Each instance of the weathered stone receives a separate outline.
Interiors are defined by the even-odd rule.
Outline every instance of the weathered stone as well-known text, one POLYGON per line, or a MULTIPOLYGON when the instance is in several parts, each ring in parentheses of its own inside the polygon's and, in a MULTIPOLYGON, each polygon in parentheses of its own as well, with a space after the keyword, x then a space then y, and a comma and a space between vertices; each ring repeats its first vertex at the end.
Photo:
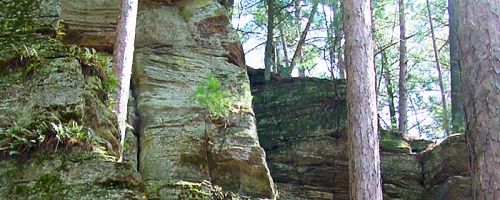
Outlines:
POLYGON ((417 153, 421 152, 425 150, 435 143, 432 141, 427 140, 423 139, 414 139, 410 141, 410 145, 412 150, 412 152, 417 153))
POLYGON ((471 187, 471 182, 470 177, 455 176, 450 177, 440 185, 436 185, 432 187, 427 195, 426 199, 433 200, 471 200, 471 193, 470 195, 471 187))
POLYGON ((96 76, 90 76, 85 77, 80 63, 75 58, 56 58, 42 61, 20 68, 8 75, 1 76, 0 87, 1 88, 0 95, 4 95, 10 97, 0 100, 0 128, 7 128, 14 125, 25 128, 34 127, 43 122, 51 122, 66 123, 73 120, 87 127, 92 129, 95 134, 108 142, 103 146, 109 146, 110 153, 115 154, 119 151, 119 145, 117 139, 117 129, 115 121, 115 116, 105 104, 99 94, 102 93, 102 84, 96 76))
POLYGON ((221 186, 224 191, 230 191, 262 198, 272 198, 274 194, 273 183, 266 165, 265 154, 259 143, 255 128, 254 119, 249 99, 250 92, 245 69, 234 64, 230 57, 231 52, 225 49, 225 44, 238 43, 238 38, 232 29, 223 7, 212 1, 178 1, 173 5, 152 3, 142 3, 139 9, 133 79, 133 85, 135 89, 137 110, 140 122, 137 127, 141 149, 139 162, 140 170, 148 189, 148 194, 155 194, 154 198, 168 199, 175 198, 178 190, 170 186, 180 181, 199 182, 207 180, 216 185, 221 186), (213 75, 221 81, 224 88, 243 100, 239 103, 240 110, 229 117, 223 125, 211 122, 208 118, 207 110, 192 99, 196 87, 205 83, 209 75, 213 75))
POLYGON ((119 11, 119 0, 87 0, 83 1, 79 0, 59 0, 61 12, 60 21, 61 19, 64 26, 64 31, 66 35, 64 38, 64 42, 66 43, 95 48, 101 50, 105 50, 109 52, 113 51, 115 39, 115 28, 119 11))
POLYGON ((424 184, 426 188, 444 182, 448 177, 457 176, 470 176, 469 169, 467 148, 465 142, 465 138, 463 134, 456 134, 450 136, 445 140, 431 150, 422 153, 423 170, 424 178, 424 184))
POLYGON ((99 155, 92 155, 87 152, 62 152, 54 154, 38 154, 25 163, 20 163, 14 160, 9 160, 0 162, 0 199, 60 199, 64 200, 79 199, 135 199, 139 200, 143 198, 140 174, 131 165, 115 163, 103 160, 99 155))
MULTIPOLYGON (((338 97, 334 93, 335 87, 332 81, 309 78, 302 79, 298 78, 289 79, 277 77, 273 79, 274 83, 267 84, 259 77, 263 76, 262 70, 249 70, 254 98, 254 107, 256 114, 259 137, 266 152, 271 173, 276 184, 281 198, 286 199, 333 199, 349 199, 349 186, 347 132, 345 128, 346 120, 346 103, 344 93, 345 84, 341 81, 337 81, 338 97)), ((381 160, 382 176, 384 183, 384 191, 386 199, 421 199, 425 190, 421 184, 422 180, 421 167, 416 155, 412 154, 408 143, 388 131, 382 131, 381 144, 381 160)))
POLYGON ((421 171, 421 167, 417 157, 413 154, 399 153, 381 152, 381 167, 383 183, 383 189, 385 194, 392 199, 396 199, 421 200, 424 192, 424 188, 421 184, 423 177, 421 171))

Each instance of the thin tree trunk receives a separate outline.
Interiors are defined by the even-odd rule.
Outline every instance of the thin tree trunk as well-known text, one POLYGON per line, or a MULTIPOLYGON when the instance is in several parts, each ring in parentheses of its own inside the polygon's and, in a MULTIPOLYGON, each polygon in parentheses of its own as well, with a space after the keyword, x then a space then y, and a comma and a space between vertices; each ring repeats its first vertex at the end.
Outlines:
POLYGON ((373 66, 373 48, 372 46, 370 0, 344 0, 345 52, 348 78, 347 83, 349 145, 349 156, 350 194, 352 200, 382 200, 382 192, 380 174, 380 162, 377 119, 377 114, 375 88, 374 84, 375 80, 375 72, 373 66))
POLYGON ((398 129, 404 134, 407 130, 407 71, 407 64, 406 49, 405 26, 405 5, 404 0, 399 0, 399 10, 400 32, 400 44, 399 51, 400 55, 399 62, 399 103, 398 111, 399 117, 399 124, 398 129))
MULTIPOLYGON (((330 17, 330 21, 327 17, 327 14, 324 3, 322 6, 324 17, 325 15, 325 25, 327 32, 327 45, 328 49, 329 61, 330 66, 329 67, 329 72, 330 70, 332 80, 333 80, 335 76, 334 77, 335 58, 335 50, 333 44, 333 33, 332 35, 333 30, 333 26, 331 26, 332 22, 333 22, 330 17)), ((332 10, 332 16, 334 13, 332 8, 332 10)))
POLYGON ((119 78, 119 88, 118 101, 115 110, 116 109, 119 126, 121 150, 118 160, 120 163, 123 158, 123 149, 125 140, 127 112, 127 105, 129 97, 130 83, 132 70, 134 47, 136 23, 138 0, 122 0, 121 3, 120 16, 119 16, 116 30, 117 34, 113 58, 113 69, 119 78))
POLYGON ((267 4, 267 13, 268 17, 267 30, 267 37, 265 49, 265 55, 264 59, 265 69, 265 80, 270 81, 271 75, 271 68, 273 68, 275 63, 274 62, 274 54, 275 56, 274 49, 274 1, 272 0, 266 0, 267 4))
POLYGON ((283 50, 285 62, 284 61, 285 67, 285 68, 289 69, 289 59, 288 55, 286 42, 285 40, 283 28, 280 25, 280 37, 283 50))
POLYGON ((386 66, 387 60, 387 58, 384 51, 381 52, 382 60, 382 65, 385 66, 384 79, 386 83, 386 88, 388 96, 389 105, 389 109, 391 125, 392 128, 397 128, 396 107, 395 109, 394 98, 394 92, 392 86, 391 76, 391 72, 389 68, 386 66))
MULTIPOLYGON (((295 13, 296 25, 296 37, 299 38, 299 42, 297 44, 297 48, 300 41, 301 31, 301 18, 302 20, 301 11, 301 6, 300 4, 301 0, 295 0, 294 2, 295 10, 294 15, 295 13)), ((302 62, 303 58, 303 56, 302 49, 298 49, 299 51, 298 58, 299 62, 302 62)), ((299 77, 304 77, 305 75, 305 70, 304 70, 300 68, 298 70, 299 77)), ((295 67, 294 65, 293 67, 295 67)), ((293 60, 292 61, 293 63, 293 60)), ((292 69, 293 71, 293 68, 292 69)))
POLYGON ((275 67, 273 67, 271 72, 273 73, 277 73, 277 69, 278 67, 281 63, 280 58, 281 60, 279 53, 278 46, 275 45, 275 49, 274 49, 276 61, 275 59, 275 67))
MULTIPOLYGON (((334 31, 334 37, 335 35, 334 44, 334 49, 336 50, 337 58, 337 67, 339 75, 339 79, 346 79, 343 54, 342 49, 341 39, 343 30, 342 31, 342 27, 337 27, 334 31)), ((333 23, 337 23, 336 22, 340 23, 342 19, 341 20, 341 16, 342 12, 333 12, 332 14, 333 19, 332 20, 333 23), (335 21, 338 20, 340 21, 335 21)), ((332 11, 333 11, 337 8, 337 9, 342 10, 343 8, 343 4, 341 1, 340 6, 340 7, 336 7, 338 6, 334 5, 334 1, 332 1, 332 11)))
POLYGON ((441 95, 441 101, 443 112, 442 116, 443 118, 443 128, 447 136, 448 135, 450 134, 448 119, 447 107, 446 98, 446 92, 444 88, 443 79, 438 51, 437 45, 436 44, 436 40, 433 23, 431 13, 430 7, 429 0, 426 0, 426 6, 427 8, 430 27, 432 40, 433 47, 435 59, 437 72, 438 72, 438 79, 441 95))
POLYGON ((464 131, 464 111, 462 99, 460 92, 461 85, 460 68, 460 63, 458 49, 457 26, 456 12, 454 6, 451 1, 453 0, 448 0, 449 24, 449 33, 450 55, 450 59, 451 93, 451 122, 452 132, 456 133, 464 131))
POLYGON ((472 185, 472 200, 500 200, 500 76, 500 11, 500 1, 471 1, 457 0, 452 2, 456 9, 457 29, 461 71, 463 99, 465 110, 466 129, 465 133, 468 150, 472 185))
POLYGON ((296 49, 292 57, 292 59, 290 63, 290 68, 292 69, 296 66, 297 60, 301 60, 302 58, 302 47, 305 42, 305 40, 309 31, 311 25, 314 20, 314 17, 317 11, 318 3, 319 2, 315 2, 313 5, 312 10, 311 12, 307 23, 306 26, 303 31, 298 42, 296 49))

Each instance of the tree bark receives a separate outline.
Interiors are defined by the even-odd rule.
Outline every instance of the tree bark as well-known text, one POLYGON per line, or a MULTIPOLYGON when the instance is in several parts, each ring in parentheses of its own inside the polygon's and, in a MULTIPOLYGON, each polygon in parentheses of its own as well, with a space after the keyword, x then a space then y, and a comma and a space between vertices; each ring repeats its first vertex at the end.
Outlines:
POLYGON ((349 149, 349 163, 350 191, 351 199, 356 200, 382 200, 382 194, 380 174, 380 163, 377 116, 375 85, 375 72, 373 66, 373 51, 372 42, 371 23, 370 0, 344 0, 344 15, 345 43, 345 59, 347 67, 347 89, 348 111, 349 149))
POLYGON ((117 34, 113 58, 113 69, 119 78, 119 91, 117 103, 115 108, 117 115, 119 125, 121 149, 118 161, 121 162, 123 158, 123 149, 125 140, 127 112, 127 105, 129 97, 130 83, 132 70, 134 47, 136 23, 138 0, 122 0, 121 3, 120 15, 118 19, 116 34, 117 34))
POLYGON ((465 133, 468 150, 472 184, 472 200, 500 200, 500 76, 500 1, 496 0, 490 1, 469 1, 457 0, 452 2, 456 9, 457 29, 462 81, 462 91, 465 110, 466 129, 465 133))
POLYGON ((267 4, 267 13, 268 17, 267 30, 267 37, 265 49, 265 55, 264 59, 265 69, 265 80, 270 81, 271 77, 271 68, 273 68, 275 63, 274 62, 274 54, 275 56, 274 49, 275 49, 274 44, 274 1, 272 0, 266 0, 267 4))
POLYGON ((452 132, 456 133, 464 131, 464 111, 462 99, 460 92, 461 88, 460 65, 458 50, 457 25, 456 13, 454 5, 451 0, 448 0, 449 26, 449 33, 450 55, 450 65, 451 87, 451 122, 452 132))
POLYGON ((436 39, 434 29, 431 12, 429 0, 426 0, 426 5, 428 13, 429 25, 430 23, 431 36, 433 47, 436 65, 436 67, 438 74, 438 81, 440 89, 441 95, 441 103, 443 111, 442 116, 443 120, 443 124, 442 125, 446 135, 450 135, 448 114, 447 109, 446 96, 446 92, 444 88, 442 72, 440 64, 440 62, 437 45, 436 44, 436 39))
POLYGON ((405 5, 404 0, 399 0, 399 11, 400 33, 400 44, 399 51, 400 55, 399 62, 399 105, 398 109, 399 119, 399 123, 398 130, 404 133, 407 131, 407 64, 406 49, 405 26, 405 5))

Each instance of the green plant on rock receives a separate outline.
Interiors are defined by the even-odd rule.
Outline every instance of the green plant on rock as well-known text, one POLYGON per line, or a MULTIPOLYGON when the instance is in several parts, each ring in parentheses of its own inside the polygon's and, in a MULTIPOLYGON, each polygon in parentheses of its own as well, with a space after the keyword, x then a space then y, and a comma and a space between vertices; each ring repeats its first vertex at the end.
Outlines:
POLYGON ((211 75, 205 83, 197 87, 194 94, 192 98, 198 102, 202 105, 207 109, 209 114, 209 118, 213 120, 222 119, 228 117, 231 111, 232 106, 234 101, 231 97, 231 91, 223 89, 220 80, 215 77, 211 75))
POLYGON ((59 122, 60 123, 51 123, 52 129, 55 133, 55 137, 58 139, 55 149, 57 150, 58 145, 61 143, 80 143, 91 144, 92 142, 92 136, 89 131, 86 130, 82 125, 78 125, 78 123, 73 120, 71 120, 65 125, 63 124, 59 122))
POLYGON ((6 129, 7 130, 0 131, 0 154, 3 152, 8 155, 11 156, 15 155, 19 155, 30 148, 36 145, 39 141, 44 139, 43 135, 38 134, 38 132, 33 132, 14 123, 14 125, 6 129))
POLYGON ((115 74, 112 70, 112 59, 110 55, 104 53, 98 52, 95 49, 91 48, 90 49, 85 47, 83 48, 72 44, 69 48, 70 55, 78 59, 83 66, 87 68, 87 73, 98 76, 102 80, 104 84, 105 89, 110 93, 119 86, 119 80, 115 74))
POLYGON ((76 121, 72 120, 66 123, 63 123, 56 119, 57 122, 42 122, 31 128, 25 128, 14 123, 14 125, 6 129, 0 129, 0 158, 3 157, 18 155, 26 155, 36 147, 43 150, 52 150, 57 151, 59 146, 63 146, 66 150, 73 147, 81 147, 83 150, 97 152, 106 157, 108 152, 102 149, 103 139, 99 137, 90 129, 86 128, 82 125, 79 125, 76 121))

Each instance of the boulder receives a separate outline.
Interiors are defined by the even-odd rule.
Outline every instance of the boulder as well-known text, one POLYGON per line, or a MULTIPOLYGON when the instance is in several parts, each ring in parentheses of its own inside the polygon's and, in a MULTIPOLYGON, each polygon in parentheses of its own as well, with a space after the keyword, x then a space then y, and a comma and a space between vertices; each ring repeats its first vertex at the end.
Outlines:
POLYGON ((456 134, 450 136, 435 147, 421 154, 424 178, 424 184, 426 188, 430 187, 434 185, 439 184, 445 181, 448 177, 457 176, 470 176, 470 171, 468 163, 468 155, 467 148, 465 142, 465 138, 463 134, 456 134))

